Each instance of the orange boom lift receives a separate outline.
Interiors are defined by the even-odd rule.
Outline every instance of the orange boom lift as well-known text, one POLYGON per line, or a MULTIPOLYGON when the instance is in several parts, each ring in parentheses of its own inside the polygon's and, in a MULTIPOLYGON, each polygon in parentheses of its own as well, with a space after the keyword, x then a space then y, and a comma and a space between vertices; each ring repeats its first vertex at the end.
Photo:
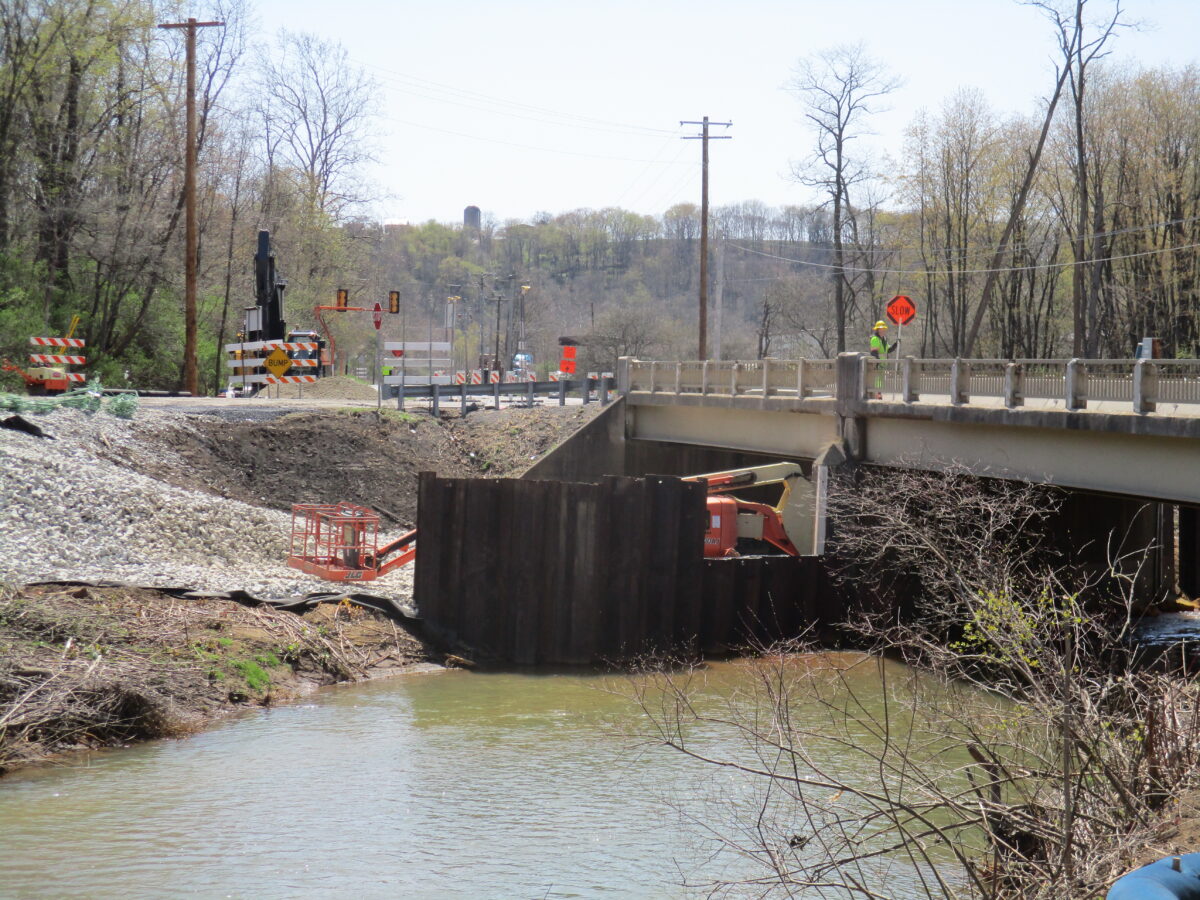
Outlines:
POLYGON ((791 556, 801 555, 790 536, 804 533, 803 517, 812 515, 792 492, 797 482, 805 480, 799 463, 781 462, 687 477, 682 480, 706 482, 709 496, 707 502, 709 525, 704 538, 704 556, 709 557, 738 556, 738 540, 762 541, 791 556), (782 486, 782 492, 775 505, 741 499, 730 495, 732 491, 777 484, 782 486))
POLYGON ((416 529, 383 546, 378 546, 379 515, 366 508, 343 502, 334 504, 294 504, 293 511, 290 554, 287 565, 331 581, 371 581, 410 562, 416 557, 416 529))

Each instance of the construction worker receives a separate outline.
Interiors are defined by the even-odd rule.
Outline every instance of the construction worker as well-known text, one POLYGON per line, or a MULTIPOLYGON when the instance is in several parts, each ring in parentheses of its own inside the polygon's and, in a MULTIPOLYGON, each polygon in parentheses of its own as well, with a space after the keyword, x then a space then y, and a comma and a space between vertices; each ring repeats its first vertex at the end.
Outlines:
MULTIPOLYGON (((871 356, 882 361, 886 361, 888 355, 896 349, 899 344, 899 340, 889 345, 886 338, 888 326, 883 320, 878 320, 873 327, 873 333, 869 344, 871 356)), ((883 372, 881 368, 875 375, 874 391, 870 394, 872 399, 882 399, 883 372)))
POLYGON ((882 319, 874 324, 869 346, 871 355, 878 359, 886 360, 889 354, 899 346, 899 340, 889 345, 886 339, 886 333, 888 326, 882 319))

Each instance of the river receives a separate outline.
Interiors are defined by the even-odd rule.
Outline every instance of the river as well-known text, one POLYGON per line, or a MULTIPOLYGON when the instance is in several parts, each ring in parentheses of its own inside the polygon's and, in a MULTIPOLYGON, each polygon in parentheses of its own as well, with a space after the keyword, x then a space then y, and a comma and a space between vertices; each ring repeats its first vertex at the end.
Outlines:
MULTIPOLYGON (((733 775, 636 738, 644 720, 617 678, 588 674, 471 673, 455 669, 321 691, 304 702, 238 716, 196 736, 76 757, 59 766, 16 773, 0 781, 0 895, 7 897, 337 897, 670 898, 700 895, 698 885, 726 876, 744 863, 724 852, 695 823, 739 790, 733 775)), ((747 676, 744 665, 715 664, 706 673, 711 686, 726 692, 747 676)), ((692 734, 715 752, 737 754, 736 735, 701 727, 692 734)), ((858 676, 864 696, 880 691, 872 664, 858 676)))

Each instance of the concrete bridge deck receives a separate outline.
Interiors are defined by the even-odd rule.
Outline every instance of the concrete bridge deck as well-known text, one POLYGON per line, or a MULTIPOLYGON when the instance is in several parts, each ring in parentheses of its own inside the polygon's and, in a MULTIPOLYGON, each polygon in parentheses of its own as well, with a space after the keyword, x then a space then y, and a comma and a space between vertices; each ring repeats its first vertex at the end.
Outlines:
POLYGON ((830 444, 838 441, 852 459, 873 464, 928 469, 956 468, 981 475, 1034 481, 1071 488, 1200 506, 1200 360, 899 360, 882 363, 860 354, 844 354, 835 360, 766 360, 751 362, 668 362, 622 359, 617 383, 627 405, 625 435, 628 439, 675 443, 797 458, 815 458, 830 444))

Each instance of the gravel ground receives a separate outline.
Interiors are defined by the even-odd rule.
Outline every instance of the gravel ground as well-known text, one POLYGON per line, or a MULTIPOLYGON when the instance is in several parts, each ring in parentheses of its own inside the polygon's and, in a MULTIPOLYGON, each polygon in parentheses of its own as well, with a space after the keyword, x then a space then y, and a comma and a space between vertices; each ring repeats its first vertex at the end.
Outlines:
MULTIPOLYGON (((150 586, 226 591, 239 589, 264 598, 282 598, 330 588, 328 583, 286 567, 291 515, 166 484, 96 455, 101 452, 149 463, 159 452, 152 437, 157 428, 186 426, 187 415, 160 409, 140 409, 134 420, 122 420, 105 413, 90 414, 62 408, 47 415, 28 418, 55 438, 45 439, 0 427, 0 581, 23 583, 45 580, 103 580, 150 586)), ((403 600, 411 599, 411 566, 368 584, 363 589, 403 600)))

